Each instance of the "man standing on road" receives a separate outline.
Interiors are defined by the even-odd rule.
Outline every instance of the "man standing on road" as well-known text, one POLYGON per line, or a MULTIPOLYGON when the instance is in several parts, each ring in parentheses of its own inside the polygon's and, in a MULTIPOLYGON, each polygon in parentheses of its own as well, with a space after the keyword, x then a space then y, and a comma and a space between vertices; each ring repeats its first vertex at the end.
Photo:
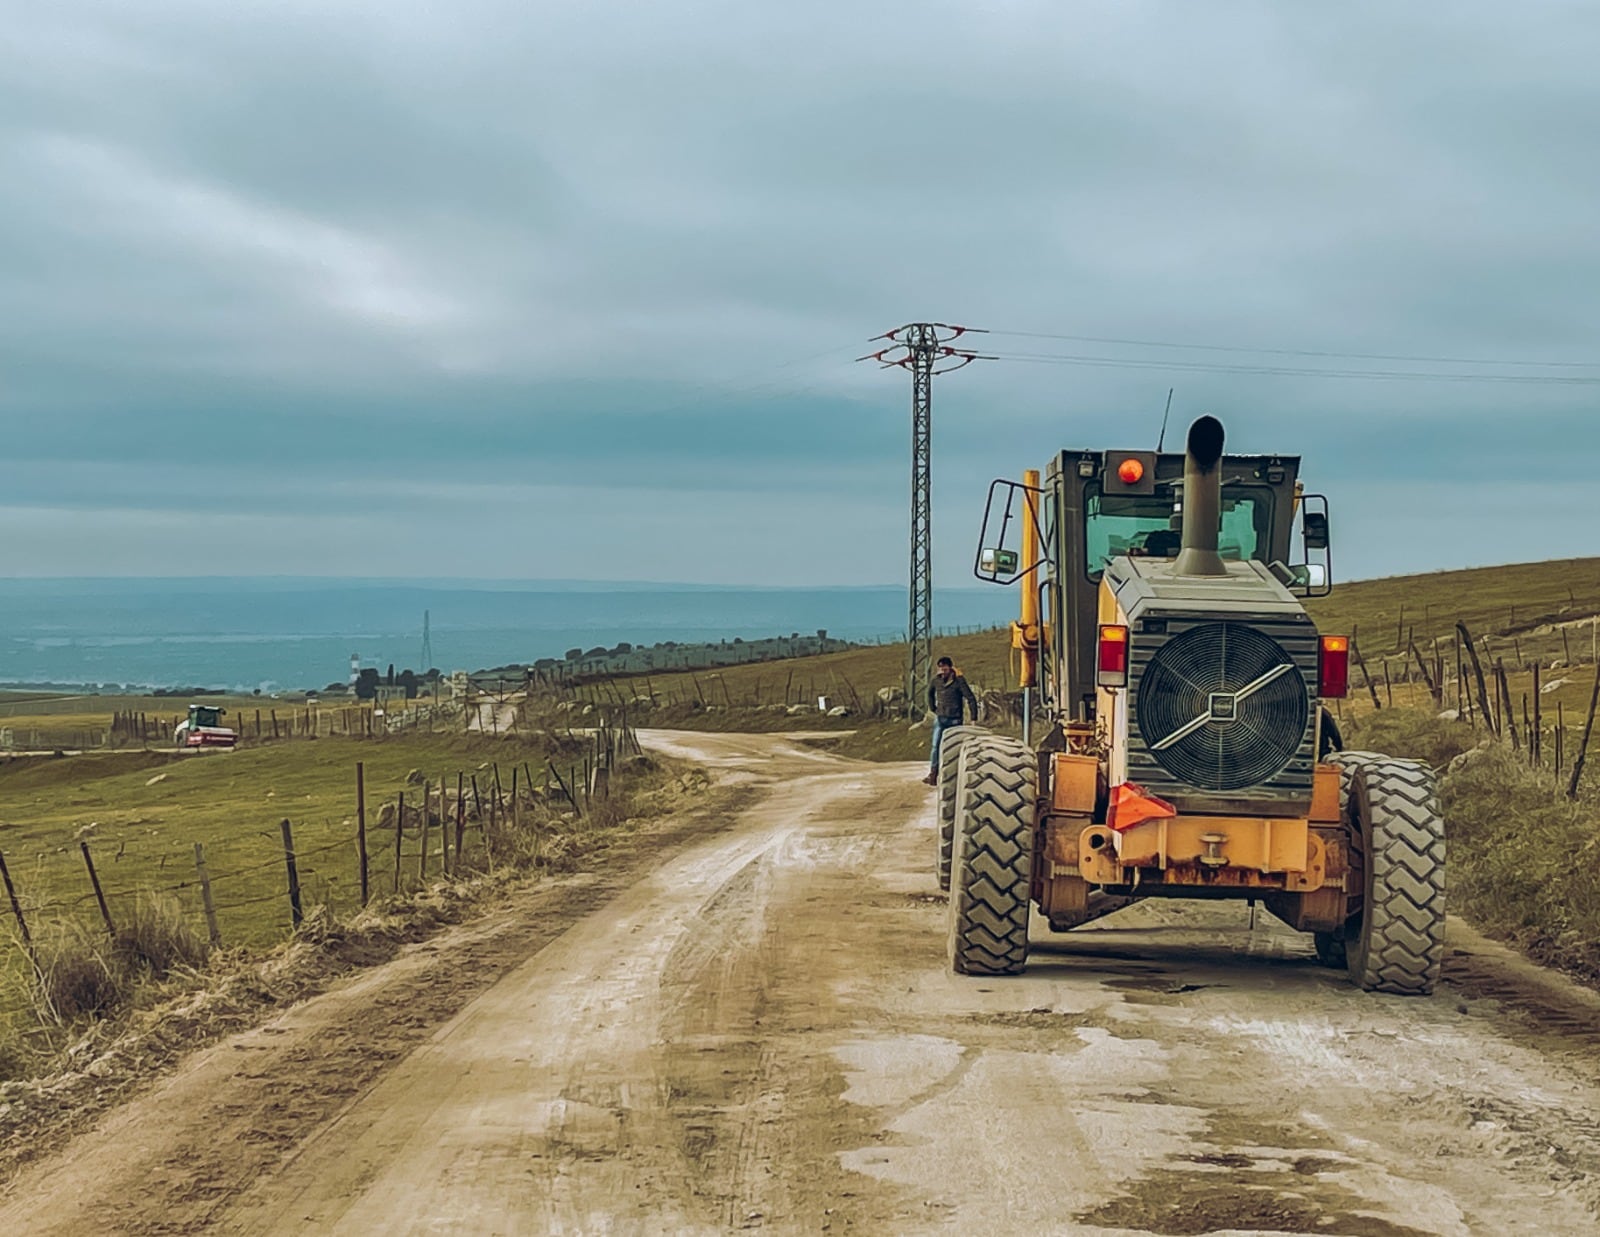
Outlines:
POLYGON ((978 719, 978 706, 976 698, 965 678, 954 666, 951 657, 946 656, 938 658, 935 674, 928 686, 928 707, 934 718, 930 757, 930 771, 923 781, 929 785, 937 785, 941 739, 947 729, 963 724, 966 709, 970 708, 973 723, 978 719))

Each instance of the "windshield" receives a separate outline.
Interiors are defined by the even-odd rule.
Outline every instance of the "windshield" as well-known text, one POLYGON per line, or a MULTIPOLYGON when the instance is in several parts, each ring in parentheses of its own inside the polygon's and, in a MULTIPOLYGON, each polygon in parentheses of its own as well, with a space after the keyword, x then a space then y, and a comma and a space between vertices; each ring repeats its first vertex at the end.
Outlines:
MULTIPOLYGON (((1171 558, 1178 553, 1180 536, 1172 521, 1172 500, 1169 493, 1146 496, 1104 495, 1096 485, 1085 491, 1086 562, 1090 578, 1098 581, 1111 558, 1123 555, 1171 558)), ((1226 486, 1223 491, 1218 551, 1227 560, 1264 559, 1269 543, 1272 493, 1264 487, 1226 486)))

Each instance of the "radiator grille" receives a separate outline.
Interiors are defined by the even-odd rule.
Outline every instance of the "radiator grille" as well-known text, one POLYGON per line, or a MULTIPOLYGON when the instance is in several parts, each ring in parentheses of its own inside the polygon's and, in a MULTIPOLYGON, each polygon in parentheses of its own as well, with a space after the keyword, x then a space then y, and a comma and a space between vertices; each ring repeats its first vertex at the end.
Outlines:
POLYGON ((1128 777, 1196 811, 1207 797, 1240 798, 1243 791, 1272 798, 1309 799, 1314 767, 1311 684, 1315 681, 1317 635, 1310 621, 1266 620, 1224 621, 1168 618, 1165 633, 1135 633, 1130 670, 1133 712, 1128 759, 1128 777))

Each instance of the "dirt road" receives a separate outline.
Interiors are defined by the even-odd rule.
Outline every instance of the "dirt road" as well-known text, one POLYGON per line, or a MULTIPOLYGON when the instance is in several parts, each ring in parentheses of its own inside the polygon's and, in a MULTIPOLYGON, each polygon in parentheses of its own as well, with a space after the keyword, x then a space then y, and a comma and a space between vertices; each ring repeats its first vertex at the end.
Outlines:
MULTIPOLYGON (((265 1159, 246 1134, 207 1150, 209 1170, 188 1181, 169 1162, 176 1136, 203 1137, 204 1123, 261 1069, 237 1043, 221 1047, 10 1187, 0 1232, 485 1233, 1334 1233, 1351 1235, 1593 1233, 1600 1213, 1600 1002, 1545 978, 1468 934, 1458 934, 1446 987, 1428 1001, 1363 995, 1314 965, 1305 940, 1240 908, 1146 903, 1066 937, 1043 930, 1027 976, 1007 981, 954 978, 944 967, 942 902, 934 889, 931 797, 912 768, 843 762, 772 736, 654 735, 655 745, 699 758, 745 788, 736 818, 671 850, 521 962, 265 1159)), ((275 1029, 283 1070, 324 1031, 318 1003, 373 999, 412 958, 286 1015, 275 1029)), ((437 943, 443 966, 462 943, 437 943)))

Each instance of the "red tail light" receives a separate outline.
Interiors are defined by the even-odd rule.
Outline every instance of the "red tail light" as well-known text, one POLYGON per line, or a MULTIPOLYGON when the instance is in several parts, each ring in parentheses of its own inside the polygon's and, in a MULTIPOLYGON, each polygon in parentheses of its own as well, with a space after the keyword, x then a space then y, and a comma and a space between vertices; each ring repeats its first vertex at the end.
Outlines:
POLYGON ((1323 698, 1345 698, 1348 692, 1349 638, 1344 636, 1323 636, 1320 643, 1319 664, 1319 695, 1323 698))
POLYGON ((1125 687, 1128 681, 1128 627, 1121 625, 1101 625, 1099 629, 1097 671, 1097 685, 1104 687, 1125 687))

